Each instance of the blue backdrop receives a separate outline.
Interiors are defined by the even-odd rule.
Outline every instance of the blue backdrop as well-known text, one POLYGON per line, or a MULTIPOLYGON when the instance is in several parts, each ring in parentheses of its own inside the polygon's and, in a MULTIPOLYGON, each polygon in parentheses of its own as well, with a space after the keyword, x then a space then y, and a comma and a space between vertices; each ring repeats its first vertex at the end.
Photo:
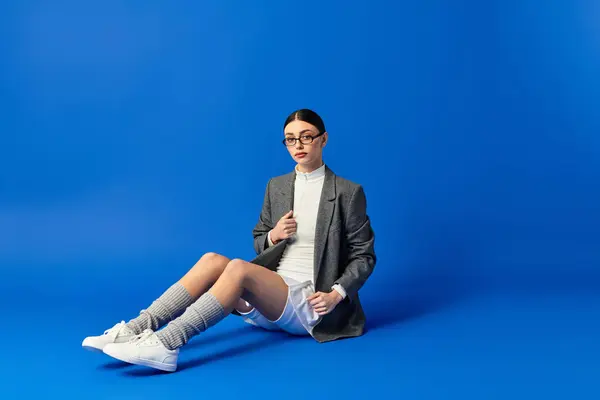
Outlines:
MULTIPOLYGON (((16 316, 35 312, 80 315, 69 319, 76 353, 79 339, 137 311, 209 250, 247 259, 253 256, 251 230, 257 220, 268 178, 291 171, 293 163, 280 141, 284 117, 297 108, 309 107, 322 114, 331 137, 324 159, 337 174, 364 185, 376 237, 377 267, 361 294, 374 329, 392 324, 398 335, 406 318, 443 307, 472 294, 507 293, 525 295, 598 293, 600 279, 600 120, 597 107, 600 102, 600 8, 596 1, 478 1, 344 2, 124 2, 108 1, 8 2, 0 4, 0 138, 0 299, 16 316), (95 319, 94 313, 109 309, 107 319, 95 319), (38 310, 40 298, 50 309, 38 310)), ((359 341, 345 345, 351 352, 362 347, 359 341)), ((576 336, 566 336, 556 343, 571 343, 576 336)), ((553 327, 565 315, 550 318, 553 327)), ((564 363, 583 365, 581 358, 564 363)))

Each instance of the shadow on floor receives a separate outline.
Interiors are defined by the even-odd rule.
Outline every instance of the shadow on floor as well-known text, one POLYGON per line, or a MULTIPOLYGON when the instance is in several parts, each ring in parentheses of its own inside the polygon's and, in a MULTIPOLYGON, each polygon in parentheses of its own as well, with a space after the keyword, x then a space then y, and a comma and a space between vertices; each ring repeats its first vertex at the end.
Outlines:
MULTIPOLYGON (((308 337, 302 337, 292 336, 282 332, 266 332, 258 328, 250 326, 244 326, 231 331, 223 332, 216 335, 208 336, 187 344, 184 349, 189 349, 206 345, 211 345, 220 340, 227 339, 240 334, 245 334, 255 332, 260 332, 259 338, 250 342, 245 341, 241 344, 234 345, 230 348, 190 360, 179 362, 177 371, 182 371, 187 369, 201 366, 215 361, 242 356, 247 354, 265 350, 267 348, 287 342, 298 340, 308 340, 308 337)), ((123 375, 137 377, 160 375, 167 373, 162 371, 146 368, 140 369, 136 369, 123 372, 123 375)))
POLYGON ((379 329, 386 326, 409 321, 440 311, 473 296, 480 290, 482 283, 477 277, 473 246, 468 246, 457 241, 446 240, 435 243, 430 243, 418 253, 422 255, 408 270, 398 267, 389 269, 396 272, 387 275, 385 282, 378 286, 375 294, 371 292, 368 299, 363 300, 365 312, 367 316, 367 329, 379 329))
POLYGON ((443 283, 430 281, 427 285, 423 284, 403 288, 398 288, 398 293, 387 296, 376 301, 371 301, 364 306, 367 317, 367 329, 374 330, 399 323, 406 322, 417 319, 442 310, 455 304, 460 301, 464 300, 472 294, 468 291, 453 290, 444 286, 443 283))
MULTIPOLYGON (((245 326, 242 326, 235 329, 225 331, 212 334, 208 332, 193 339, 184 347, 187 349, 191 349, 212 344, 226 340, 232 339, 241 335, 246 335, 256 331, 256 329, 249 325, 245 326)), ((135 365, 119 361, 112 361, 98 366, 98 369, 105 370, 117 370, 133 366, 135 365)))

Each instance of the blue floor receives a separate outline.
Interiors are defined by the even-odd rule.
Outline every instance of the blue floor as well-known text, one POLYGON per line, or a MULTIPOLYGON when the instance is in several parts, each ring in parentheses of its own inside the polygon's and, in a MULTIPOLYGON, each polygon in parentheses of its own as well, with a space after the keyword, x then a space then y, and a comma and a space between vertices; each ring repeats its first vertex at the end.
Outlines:
POLYGON ((490 294, 411 314, 380 313, 373 305, 365 307, 371 316, 370 331, 361 338, 321 344, 302 338, 291 338, 283 334, 263 332, 232 317, 193 340, 182 350, 178 372, 170 374, 117 362, 103 355, 83 351, 79 346, 84 336, 94 334, 128 316, 118 314, 116 304, 124 299, 107 297, 103 305, 49 301, 40 308, 25 304, 21 310, 11 307, 3 312, 5 320, 12 321, 4 330, 4 362, 2 367, 3 399, 31 398, 118 399, 173 398, 179 394, 190 398, 256 399, 357 398, 451 399, 600 399, 600 295, 580 292, 569 293, 490 294))

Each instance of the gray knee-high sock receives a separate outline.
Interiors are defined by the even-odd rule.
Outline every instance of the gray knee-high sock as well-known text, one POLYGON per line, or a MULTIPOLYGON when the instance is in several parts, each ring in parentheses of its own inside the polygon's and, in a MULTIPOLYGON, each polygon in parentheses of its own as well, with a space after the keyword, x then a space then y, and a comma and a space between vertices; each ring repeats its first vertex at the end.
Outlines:
POLYGON ((218 322, 225 317, 224 308, 211 293, 207 292, 198 299, 198 300, 188 307, 186 311, 178 318, 169 322, 167 326, 156 334, 161 341, 168 349, 173 350, 184 345, 194 336, 204 331, 218 322))
POLYGON ((179 283, 175 283, 169 288, 145 310, 141 311, 139 316, 129 321, 126 325, 138 334, 147 329, 157 330, 183 313, 188 306, 193 303, 193 299, 187 290, 179 283))

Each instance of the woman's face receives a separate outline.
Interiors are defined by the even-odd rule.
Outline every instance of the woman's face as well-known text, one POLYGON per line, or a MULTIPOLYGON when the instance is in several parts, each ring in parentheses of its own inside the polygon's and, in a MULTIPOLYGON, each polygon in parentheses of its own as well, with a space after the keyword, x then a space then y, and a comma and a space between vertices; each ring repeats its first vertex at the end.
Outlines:
POLYGON ((296 138, 297 139, 301 138, 302 142, 298 139, 294 145, 288 145, 287 148, 295 162, 305 169, 313 167, 318 168, 322 162, 322 150, 326 143, 327 139, 327 132, 318 137, 315 137, 319 133, 318 129, 313 125, 303 121, 295 120, 288 124, 285 128, 284 134, 286 139, 296 138), (311 142, 311 136, 315 138, 311 142))

